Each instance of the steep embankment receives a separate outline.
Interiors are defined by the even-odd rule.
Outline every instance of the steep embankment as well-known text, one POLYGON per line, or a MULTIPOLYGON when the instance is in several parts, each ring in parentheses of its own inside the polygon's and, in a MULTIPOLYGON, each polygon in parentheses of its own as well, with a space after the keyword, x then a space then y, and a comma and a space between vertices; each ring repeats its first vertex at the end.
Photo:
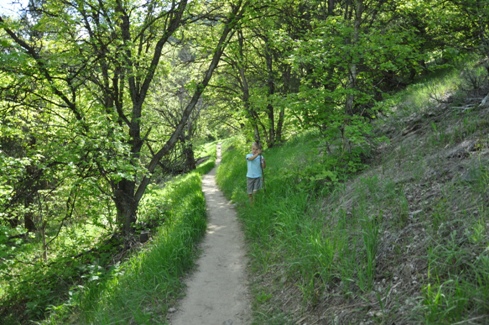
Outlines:
POLYGON ((489 199, 489 108, 479 105, 488 89, 477 89, 468 93, 455 87, 441 91, 437 90, 435 81, 419 87, 429 94, 421 104, 414 104, 407 95, 400 103, 392 104, 393 113, 376 124, 376 134, 386 136, 389 140, 378 146, 366 169, 330 190, 332 180, 320 175, 329 175, 324 168, 329 160, 324 144, 317 136, 304 136, 281 147, 267 150, 267 191, 254 207, 247 207, 243 183, 238 181, 243 174, 242 159, 246 144, 236 143, 227 147, 218 179, 225 193, 236 202, 250 245, 251 264, 254 271, 252 284, 258 324, 450 324, 457 323, 484 324, 489 322, 489 199))

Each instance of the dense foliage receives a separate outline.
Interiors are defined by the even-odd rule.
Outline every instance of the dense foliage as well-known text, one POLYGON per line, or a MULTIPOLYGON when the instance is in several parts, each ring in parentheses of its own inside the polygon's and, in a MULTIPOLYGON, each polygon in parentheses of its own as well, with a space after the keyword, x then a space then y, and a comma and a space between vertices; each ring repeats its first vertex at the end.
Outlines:
MULTIPOLYGON (((15 16, 0 15, 0 250, 2 281, 26 281, 20 274, 21 265, 44 266, 48 276, 60 267, 57 258, 78 259, 83 266, 82 253, 115 238, 129 245, 139 233, 141 203, 151 184, 163 184, 174 175, 193 170, 205 156, 196 151, 200 144, 237 134, 263 142, 268 149, 280 145, 297 132, 314 129, 324 142, 324 154, 335 152, 336 159, 311 167, 315 173, 306 186, 317 192, 326 184, 341 182, 345 175, 360 171, 383 134, 372 134, 371 122, 384 114, 385 104, 394 93, 417 81, 424 75, 466 60, 468 54, 477 54, 483 67, 489 51, 489 9, 485 0, 457 1, 381 0, 228 0, 224 1, 114 0, 31 0, 15 16)), ((5 293, 0 285, 0 297, 5 293)))

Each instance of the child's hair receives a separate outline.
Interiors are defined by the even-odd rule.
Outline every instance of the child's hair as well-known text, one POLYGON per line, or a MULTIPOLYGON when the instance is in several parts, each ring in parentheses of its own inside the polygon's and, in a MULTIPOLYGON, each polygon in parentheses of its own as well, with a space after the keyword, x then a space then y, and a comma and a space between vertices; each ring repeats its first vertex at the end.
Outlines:
POLYGON ((255 141, 253 144, 253 146, 256 146, 258 148, 256 149, 261 149, 261 143, 260 145, 259 141, 255 141))

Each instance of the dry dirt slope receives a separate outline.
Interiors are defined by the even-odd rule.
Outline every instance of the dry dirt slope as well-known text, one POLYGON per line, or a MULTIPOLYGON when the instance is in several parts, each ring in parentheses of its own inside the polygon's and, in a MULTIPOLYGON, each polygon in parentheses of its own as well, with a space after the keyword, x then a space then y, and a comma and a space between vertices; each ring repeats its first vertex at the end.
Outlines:
MULTIPOLYGON (((423 301, 426 297, 428 283, 435 288, 441 284, 447 298, 452 290, 457 291, 456 285, 450 288, 458 279, 462 279, 479 256, 483 256, 489 231, 489 223, 484 223, 482 232, 486 239, 476 242, 471 239, 475 226, 486 216, 489 199, 487 190, 489 153, 489 108, 479 106, 480 97, 476 95, 457 103, 449 95, 440 102, 433 101, 425 110, 413 113, 382 130, 390 139, 390 144, 378 152, 378 167, 372 169, 357 182, 367 179, 377 180, 377 186, 382 189, 380 200, 370 199, 380 205, 384 220, 377 255, 377 272, 375 290, 382 293, 367 295, 373 308, 365 315, 355 315, 353 319, 369 324, 391 320, 398 324, 416 324, 429 310, 423 308, 423 301), (398 206, 385 204, 385 200, 388 184, 395 188, 398 206)), ((464 324, 489 324, 489 315, 482 315, 476 309, 461 311, 464 324)), ((436 323, 438 317, 443 317, 445 311, 439 310, 440 314, 431 320, 436 323)), ((359 183, 352 183, 351 188, 360 187, 359 183)), ((334 314, 342 315, 341 306, 334 314)), ((446 319, 438 319, 440 323, 446 323, 446 319)))

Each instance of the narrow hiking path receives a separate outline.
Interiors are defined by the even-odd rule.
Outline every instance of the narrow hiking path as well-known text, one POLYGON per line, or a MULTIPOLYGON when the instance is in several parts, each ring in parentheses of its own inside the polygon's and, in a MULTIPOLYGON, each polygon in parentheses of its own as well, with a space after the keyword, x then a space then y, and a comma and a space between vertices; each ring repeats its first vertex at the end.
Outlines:
POLYGON ((170 325, 247 325, 251 323, 251 310, 248 289, 246 271, 247 262, 244 237, 234 209, 217 187, 215 176, 217 166, 221 156, 220 146, 218 144, 216 167, 203 177, 203 190, 207 204, 208 223, 206 235, 201 245, 202 253, 197 262, 197 268, 186 281, 187 288, 186 295, 176 308, 175 313, 170 316, 170 325))

